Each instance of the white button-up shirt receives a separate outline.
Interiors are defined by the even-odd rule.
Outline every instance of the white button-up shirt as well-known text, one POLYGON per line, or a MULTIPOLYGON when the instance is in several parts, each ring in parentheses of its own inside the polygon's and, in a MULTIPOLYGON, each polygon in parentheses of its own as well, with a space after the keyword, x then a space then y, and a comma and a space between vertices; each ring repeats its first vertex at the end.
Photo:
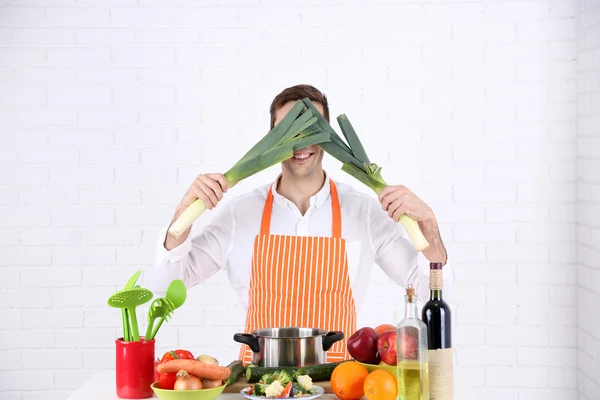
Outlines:
MULTIPOLYGON (((182 244, 168 252, 163 245, 168 227, 164 228, 158 239, 157 258, 154 267, 145 272, 145 283, 154 291, 164 291, 171 280, 180 279, 189 287, 199 284, 218 272, 224 270, 243 307, 247 311, 254 240, 260 231, 261 220, 268 190, 273 191, 274 197, 270 233, 282 235, 325 236, 330 237, 332 233, 332 210, 330 185, 328 176, 326 182, 320 191, 310 198, 310 206, 303 216, 294 203, 277 193, 276 182, 261 187, 218 206, 213 212, 215 217, 196 235, 190 234, 182 244)), ((375 197, 356 190, 347 184, 335 182, 340 202, 342 222, 342 238, 346 240, 347 256, 351 286, 357 309, 362 305, 368 287, 371 268, 376 264, 396 283, 405 288, 412 282, 421 301, 429 296, 429 261, 420 253, 416 251, 403 228, 389 217, 375 197)))

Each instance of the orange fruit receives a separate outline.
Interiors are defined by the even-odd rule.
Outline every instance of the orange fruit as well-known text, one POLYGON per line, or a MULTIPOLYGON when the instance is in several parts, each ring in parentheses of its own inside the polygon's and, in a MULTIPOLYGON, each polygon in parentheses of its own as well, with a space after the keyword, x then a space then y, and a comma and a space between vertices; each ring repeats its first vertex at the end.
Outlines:
POLYGON ((396 330, 396 327, 390 324, 381 324, 375 328, 376 333, 380 336, 386 331, 391 330, 396 330))
POLYGON ((368 400, 395 400, 397 393, 397 380, 391 373, 385 370, 375 370, 367 376, 364 382, 363 388, 365 396, 368 400))
POLYGON ((339 398, 343 400, 358 400, 364 396, 364 383, 369 373, 364 366, 355 361, 348 361, 340 364, 333 370, 330 381, 333 393, 339 398))

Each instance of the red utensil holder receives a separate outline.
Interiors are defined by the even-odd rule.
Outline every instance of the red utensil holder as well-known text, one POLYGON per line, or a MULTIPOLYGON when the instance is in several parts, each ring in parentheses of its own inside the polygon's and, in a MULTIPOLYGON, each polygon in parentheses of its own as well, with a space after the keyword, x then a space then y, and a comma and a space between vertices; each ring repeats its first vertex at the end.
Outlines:
POLYGON ((116 392, 118 397, 124 399, 145 399, 153 396, 153 391, 150 385, 154 382, 155 374, 155 340, 146 341, 142 336, 139 342, 125 342, 120 338, 116 340, 116 392))

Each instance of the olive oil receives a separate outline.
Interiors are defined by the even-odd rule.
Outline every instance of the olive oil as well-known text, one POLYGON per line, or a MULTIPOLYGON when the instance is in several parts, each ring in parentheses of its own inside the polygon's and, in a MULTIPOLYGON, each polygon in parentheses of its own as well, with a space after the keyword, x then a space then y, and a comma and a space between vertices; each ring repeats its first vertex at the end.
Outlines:
POLYGON ((428 363, 422 364, 415 362, 407 361, 398 364, 398 387, 399 399, 429 399, 429 384, 428 363))
POLYGON ((427 333, 427 327, 424 322, 419 319, 417 308, 415 290, 410 284, 406 290, 405 301, 405 318, 397 325, 397 366, 398 400, 429 400, 429 377, 427 333))

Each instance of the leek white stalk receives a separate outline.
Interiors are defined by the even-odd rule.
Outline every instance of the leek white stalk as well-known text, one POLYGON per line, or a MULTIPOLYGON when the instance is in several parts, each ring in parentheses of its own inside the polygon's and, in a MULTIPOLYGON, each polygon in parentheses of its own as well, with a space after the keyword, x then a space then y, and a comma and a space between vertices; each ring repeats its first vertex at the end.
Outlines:
MULTIPOLYGON (((387 186, 387 184, 381 176, 381 167, 378 167, 376 163, 371 163, 363 169, 364 168, 359 168, 351 162, 345 162, 342 167, 342 170, 372 189, 378 195, 383 188, 387 186)), ((399 218, 398 222, 403 226, 414 246, 419 252, 430 246, 422 233, 417 222, 403 213, 399 218)))
POLYGON ((418 251, 422 251, 427 248, 429 244, 424 236, 421 231, 417 221, 413 220, 405 214, 401 214, 398 221, 404 228, 413 244, 418 251))
POLYGON ((169 229, 169 233, 175 238, 179 238, 207 208, 203 201, 197 198, 191 205, 187 207, 172 225, 169 229))
MULTIPOLYGON (((227 181, 229 186, 233 186, 241 180, 275 164, 293 157, 294 146, 288 143, 269 150, 254 159, 250 158, 246 161, 241 160, 231 169, 223 174, 227 181)), ((174 238, 179 238, 207 208, 201 199, 197 199, 190 205, 184 211, 170 227, 169 232, 174 238)))
MULTIPOLYGON (((294 151, 313 145, 322 143, 330 140, 329 132, 321 128, 314 110, 307 108, 303 101, 298 100, 294 106, 282 120, 244 155, 233 167, 223 174, 227 181, 230 188, 240 181, 283 161, 293 157, 294 151)), ((188 206, 171 226, 168 231, 174 238, 179 238, 207 208, 202 200, 198 199, 188 206)))

